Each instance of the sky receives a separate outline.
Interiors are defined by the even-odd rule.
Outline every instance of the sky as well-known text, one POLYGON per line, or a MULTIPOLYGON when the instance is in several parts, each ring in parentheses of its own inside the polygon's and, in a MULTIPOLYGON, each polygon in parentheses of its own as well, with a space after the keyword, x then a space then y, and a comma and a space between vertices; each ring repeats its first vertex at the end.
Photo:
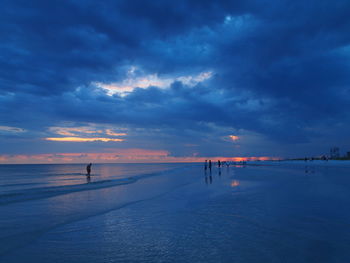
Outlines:
POLYGON ((328 154, 330 147, 338 146, 342 155, 350 150, 350 4, 348 0, 327 1, 243 0, 228 1, 180 0, 145 1, 141 0, 73 0, 59 1, 30 0, 2 0, 0 14, 0 163, 121 162, 164 162, 201 161, 208 159, 241 157, 268 158, 290 158, 328 154))

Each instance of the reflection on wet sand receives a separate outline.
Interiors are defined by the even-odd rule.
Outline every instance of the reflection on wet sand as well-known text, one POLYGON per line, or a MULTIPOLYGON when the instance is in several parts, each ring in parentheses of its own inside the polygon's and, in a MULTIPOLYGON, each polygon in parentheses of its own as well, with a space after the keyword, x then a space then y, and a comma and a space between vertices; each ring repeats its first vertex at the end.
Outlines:
POLYGON ((305 166, 305 173, 315 173, 315 167, 311 166, 305 166))
POLYGON ((232 186, 230 187, 236 187, 240 185, 240 182, 237 180, 232 180, 230 185, 232 186))
POLYGON ((209 175, 209 177, 207 171, 204 172, 205 178, 205 183, 208 184, 208 181, 211 185, 213 180, 212 176, 212 172, 210 170, 209 175))
MULTIPOLYGON (((204 170, 204 181, 206 185, 211 184, 212 184, 215 176, 215 172, 213 177, 212 171, 210 171, 204 170)), ((238 187, 240 184, 241 183, 237 180, 232 180, 229 185, 232 187, 238 187)), ((220 178, 221 178, 222 174, 222 170, 221 167, 217 169, 217 177, 220 178)), ((230 175, 230 171, 229 167, 227 167, 227 171, 225 168, 224 173, 224 175, 230 175)), ((232 169, 232 173, 231 175, 234 175, 234 171, 232 169)), ((246 166, 241 165, 240 168, 241 168, 246 166)), ((236 166, 237 165, 233 166, 236 167, 236 166)))
POLYGON ((236 164, 232 167, 239 168, 245 168, 246 166, 246 164, 236 164))
POLYGON ((207 176, 205 176, 205 183, 208 184, 208 181, 211 185, 213 180, 213 179, 211 175, 207 176))

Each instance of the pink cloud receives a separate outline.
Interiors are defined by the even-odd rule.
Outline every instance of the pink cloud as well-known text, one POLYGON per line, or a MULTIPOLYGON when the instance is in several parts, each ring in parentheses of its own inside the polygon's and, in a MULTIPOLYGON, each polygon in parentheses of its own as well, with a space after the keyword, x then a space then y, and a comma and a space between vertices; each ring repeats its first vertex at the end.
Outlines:
POLYGON ((107 142, 113 141, 114 142, 120 142, 124 141, 124 139, 114 138, 96 137, 87 138, 83 137, 50 137, 44 139, 49 141, 68 142, 94 142, 98 141, 107 142))

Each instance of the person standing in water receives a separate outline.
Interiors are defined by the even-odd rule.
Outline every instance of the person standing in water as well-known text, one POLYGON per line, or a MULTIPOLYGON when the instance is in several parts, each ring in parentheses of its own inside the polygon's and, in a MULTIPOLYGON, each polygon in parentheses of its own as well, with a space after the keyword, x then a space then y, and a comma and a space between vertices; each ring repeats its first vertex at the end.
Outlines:
POLYGON ((88 164, 86 168, 87 172, 87 176, 90 176, 92 163, 91 163, 89 164, 88 164))
POLYGON ((211 172, 212 165, 211 160, 209 160, 209 169, 211 172))
POLYGON ((206 172, 207 168, 207 160, 205 160, 204 169, 206 172))

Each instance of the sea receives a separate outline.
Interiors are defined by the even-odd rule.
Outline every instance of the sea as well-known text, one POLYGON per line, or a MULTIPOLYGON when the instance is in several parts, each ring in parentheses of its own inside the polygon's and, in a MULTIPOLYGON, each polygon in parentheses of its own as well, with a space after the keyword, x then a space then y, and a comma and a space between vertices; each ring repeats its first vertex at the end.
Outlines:
POLYGON ((308 262, 350 262, 350 163, 346 161, 297 161, 277 162, 258 162, 238 163, 223 167, 213 166, 212 170, 205 170, 202 163, 144 164, 93 164, 90 178, 86 176, 86 164, 0 165, 0 262, 8 263, 15 262, 168 262, 308 262))

